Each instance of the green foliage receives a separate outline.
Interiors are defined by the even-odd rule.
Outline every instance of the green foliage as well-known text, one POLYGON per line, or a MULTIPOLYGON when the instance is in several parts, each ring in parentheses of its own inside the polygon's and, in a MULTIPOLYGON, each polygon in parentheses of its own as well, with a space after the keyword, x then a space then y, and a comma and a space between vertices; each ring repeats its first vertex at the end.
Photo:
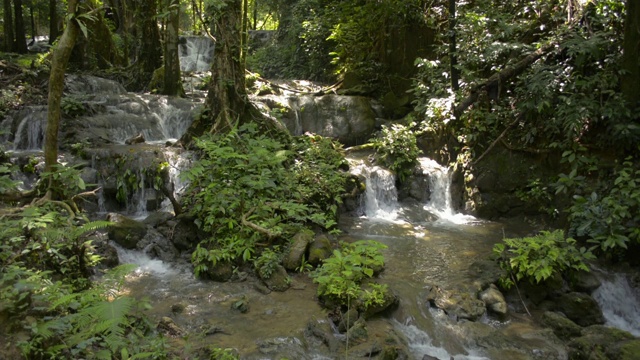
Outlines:
POLYGON ((388 290, 386 286, 369 282, 367 291, 362 288, 363 282, 373 277, 375 273, 384 267, 384 258, 381 251, 387 246, 372 240, 362 240, 351 243, 343 243, 341 250, 334 250, 333 255, 327 259, 323 263, 312 275, 314 282, 318 284, 318 295, 329 299, 343 306, 347 306, 349 301, 358 299, 362 301, 364 309, 372 305, 382 303, 384 296, 388 290))
MULTIPOLYGON (((128 204, 134 194, 140 190, 148 187, 156 190, 161 190, 164 185, 164 180, 168 173, 169 163, 157 161, 153 164, 138 171, 133 170, 131 164, 135 162, 134 156, 125 155, 114 158, 116 184, 117 188, 116 199, 123 204, 128 204)), ((161 196, 162 192, 158 191, 157 194, 161 196)))
POLYGON ((382 131, 378 137, 371 140, 377 152, 377 159, 379 160, 392 171, 396 173, 400 180, 403 181, 412 173, 413 169, 417 163, 417 159, 421 152, 417 145, 416 133, 411 129, 416 125, 412 123, 407 126, 399 124, 393 124, 389 127, 383 125, 382 131))
POLYGON ((610 182, 603 182, 607 185, 597 192, 593 192, 587 197, 578 195, 574 196, 574 202, 569 210, 571 225, 571 233, 576 236, 585 237, 603 251, 626 249, 629 244, 640 244, 640 189, 638 185, 640 181, 640 169, 632 162, 632 158, 627 158, 619 169, 615 171, 610 182))
POLYGON ((0 194, 5 194, 13 192, 17 190, 17 186, 19 182, 12 180, 11 175, 13 171, 13 166, 6 164, 0 164, 0 194))
POLYGON ((79 170, 79 166, 67 166, 60 164, 55 164, 50 172, 43 172, 41 176, 42 179, 51 179, 50 188, 57 196, 63 199, 71 199, 71 197, 86 189, 86 185, 81 176, 81 171, 79 170))
POLYGON ((14 218, 3 218, 0 222, 0 248, 3 252, 0 256, 0 265, 5 266, 16 264, 22 264, 28 268, 43 271, 49 271, 56 275, 68 277, 77 288, 85 288, 88 283, 87 277, 88 269, 99 261, 99 257, 93 254, 90 241, 86 236, 97 230, 105 228, 111 224, 105 221, 94 221, 75 226, 70 223, 68 218, 56 212, 42 208, 28 207, 14 218))
POLYGON ((585 261, 595 258, 593 254, 582 246, 579 250, 576 246, 576 240, 569 238, 565 239, 563 230, 556 230, 552 232, 543 231, 538 235, 532 237, 516 238, 505 238, 502 243, 494 244, 493 253, 497 256, 500 266, 506 273, 500 280, 502 286, 508 288, 522 280, 526 280, 532 283, 539 283, 548 279, 555 274, 570 273, 574 271, 590 271, 585 261))
POLYGON ((268 241, 276 245, 291 237, 300 229, 313 224, 329 230, 335 230, 337 212, 346 182, 346 174, 340 169, 345 162, 339 146, 330 140, 318 136, 297 138, 289 147, 259 132, 255 125, 251 124, 224 134, 196 140, 196 145, 200 151, 200 158, 183 176, 191 183, 183 199, 185 206, 196 219, 196 224, 211 236, 199 244, 192 256, 196 274, 200 275, 220 261, 248 261, 252 259, 258 243, 268 241))
POLYGON ((549 215, 554 217, 558 215, 558 210, 552 207, 552 195, 550 187, 539 178, 530 181, 525 188, 516 190, 516 196, 524 202, 529 204, 529 206, 537 205, 539 210, 549 215))
POLYGON ((270 278, 282 261, 282 254, 279 250, 278 245, 272 249, 268 248, 264 250, 261 254, 254 262, 254 268, 258 271, 260 278, 265 279, 270 278))
POLYGON ((80 99, 73 97, 64 97, 61 101, 61 109, 62 113, 71 118, 75 118, 80 116, 85 115, 87 109, 80 99))

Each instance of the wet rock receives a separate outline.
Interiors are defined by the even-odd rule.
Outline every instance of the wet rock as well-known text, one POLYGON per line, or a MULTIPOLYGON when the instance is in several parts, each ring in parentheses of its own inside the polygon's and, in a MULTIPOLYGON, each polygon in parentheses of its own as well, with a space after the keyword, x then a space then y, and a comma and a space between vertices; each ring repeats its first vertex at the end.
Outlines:
POLYGON ((556 310, 563 312, 566 316, 577 324, 584 327, 599 324, 603 324, 605 320, 602 311, 596 301, 590 296, 584 293, 573 292, 562 295, 556 302, 556 310))
POLYGON ((624 331, 599 325, 593 325, 582 330, 582 336, 578 338, 574 338, 568 345, 569 351, 569 358, 573 360, 586 360, 599 359, 618 360, 623 359, 623 355, 628 359, 639 359, 639 353, 628 353, 640 347, 640 340, 634 338, 634 336, 624 331))
POLYGON ((209 266, 206 272, 206 276, 210 279, 215 281, 224 282, 228 281, 232 277, 233 273, 233 267, 231 263, 227 261, 220 261, 213 266, 209 266))
POLYGON ((481 317, 485 312, 485 303, 477 298, 473 295, 467 292, 456 290, 447 290, 443 289, 438 286, 432 286, 426 300, 430 302, 431 305, 443 310, 448 315, 456 319, 465 319, 474 321, 481 317))
POLYGON ((332 248, 331 243, 328 237, 324 234, 320 234, 315 237, 314 241, 310 244, 309 251, 309 256, 308 263, 314 266, 319 266, 323 261, 331 256, 332 252, 332 248))
POLYGON ((504 275, 504 270, 502 270, 496 261, 488 260, 477 260, 472 263, 469 268, 468 272, 471 277, 475 279, 474 281, 474 285, 478 290, 485 289, 492 284, 497 283, 500 278, 504 275))
POLYGON ((143 223, 154 228, 161 224, 165 223, 174 217, 173 213, 162 211, 157 211, 149 214, 143 221, 143 223))
POLYGON ((293 237, 288 252, 285 257, 283 261, 283 265, 287 270, 294 271, 301 266, 302 260, 305 255, 307 248, 309 244, 313 239, 314 233, 308 229, 304 229, 296 233, 293 237))
POLYGON ((412 358, 410 356, 404 348, 396 345, 386 345, 382 350, 379 356, 379 360, 408 360, 412 358))
POLYGON ((139 133, 139 134, 129 138, 125 140, 125 144, 128 145, 138 144, 143 143, 146 141, 143 133, 139 133))
POLYGON ((305 331, 306 336, 313 337, 319 340, 329 348, 332 353, 336 353, 340 348, 340 343, 333 334, 333 331, 328 321, 319 321, 314 319, 309 322, 305 331))
POLYGON ((351 326, 347 332, 347 336, 349 339, 350 343, 356 344, 361 343, 367 340, 368 336, 368 332, 365 320, 360 318, 351 326))
POLYGON ((239 299, 235 301, 231 304, 231 309, 235 311, 239 312, 243 314, 247 313, 249 310, 249 306, 248 301, 247 299, 243 297, 242 299, 239 299))
POLYGON ((109 239, 117 243, 124 248, 129 249, 135 249, 139 241, 142 240, 147 233, 147 228, 145 224, 117 213, 111 213, 107 215, 107 220, 113 223, 108 230, 109 239))
POLYGON ((268 355, 272 359, 298 359, 302 360, 309 359, 308 352, 303 342, 296 337, 278 337, 269 339, 263 340, 257 342, 259 352, 264 355, 268 355))
POLYGON ((171 240, 175 247, 181 251, 185 251, 192 250, 203 237, 200 230, 194 222, 193 218, 183 215, 176 217, 176 221, 172 220, 168 221, 165 228, 161 230, 171 240))
POLYGON ((168 317, 162 317, 157 327, 158 331, 163 333, 166 335, 175 337, 180 336, 185 332, 176 324, 172 318, 168 317))
POLYGON ((179 252, 169 240, 165 236, 155 229, 151 228, 147 230, 147 232, 143 239, 138 242, 137 247, 153 258, 156 258, 166 262, 171 262, 179 257, 179 252))
POLYGON ((100 265, 108 268, 112 268, 119 265, 119 260, 117 250, 111 245, 106 241, 99 240, 94 242, 94 252, 101 257, 100 261, 100 265))
POLYGON ((175 314, 178 314, 183 313, 186 307, 185 305, 181 303, 176 303, 178 304, 173 304, 171 307, 171 312, 175 314))
POLYGON ((271 293, 271 290, 267 287, 261 283, 254 283, 253 286, 254 289, 260 293, 264 295, 271 293))
POLYGON ((508 310, 506 301, 502 293, 498 289, 495 285, 491 284, 487 289, 480 293, 479 297, 485 304, 488 310, 492 312, 501 316, 506 315, 508 310))
POLYGON ((285 291, 290 288, 291 281, 284 267, 279 264, 276 269, 269 278, 262 279, 265 284, 270 290, 274 291, 278 291, 280 292, 285 291))
POLYGON ((375 358, 378 359, 378 355, 383 351, 383 348, 379 342, 375 341, 366 341, 358 343, 354 343, 350 337, 349 341, 348 356, 349 359, 371 359, 375 358))
POLYGON ((579 271, 574 274, 574 277, 571 282, 572 289, 577 292, 591 293, 601 286, 601 281, 591 272, 579 271))
POLYGON ((556 336, 563 340, 568 340, 575 337, 580 336, 582 328, 562 314, 548 311, 543 314, 542 318, 542 322, 545 327, 551 328, 556 336))
POLYGON ((411 198, 416 200, 421 203, 428 203, 430 196, 430 184, 429 175, 423 174, 422 169, 417 170, 405 180, 405 182, 399 187, 398 192, 398 199, 403 200, 407 198, 411 198))

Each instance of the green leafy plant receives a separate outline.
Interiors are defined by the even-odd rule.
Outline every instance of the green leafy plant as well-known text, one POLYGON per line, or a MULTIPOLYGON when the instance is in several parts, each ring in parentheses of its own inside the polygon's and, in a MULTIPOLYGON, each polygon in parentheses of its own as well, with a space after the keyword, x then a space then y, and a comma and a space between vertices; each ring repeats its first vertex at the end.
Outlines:
POLYGON ((631 158, 627 158, 622 165, 613 175, 613 181, 599 193, 593 192, 588 196, 574 195, 574 202, 569 210, 571 225, 571 233, 581 237, 585 237, 592 243, 604 251, 626 249, 630 243, 640 244, 640 216, 637 212, 640 208, 640 189, 637 185, 640 181, 640 171, 634 164, 631 158))
POLYGON ((61 109, 62 113, 71 118, 75 118, 84 115, 86 112, 86 106, 82 103, 80 99, 73 97, 63 97, 61 101, 61 109))
POLYGON ((345 161, 340 147, 330 140, 319 137, 304 136, 297 139, 288 147, 278 141, 258 132, 256 125, 247 125, 228 133, 196 140, 200 153, 200 158, 183 176, 190 182, 190 186, 183 198, 185 205, 196 219, 195 223, 210 236, 200 243, 192 256, 196 274, 201 275, 220 261, 241 262, 250 261, 256 252, 258 243, 266 242, 280 246, 300 229, 314 224, 328 230, 335 230, 338 205, 341 203, 347 176, 341 169, 345 161))
POLYGON ((378 159, 391 170, 396 173, 400 180, 403 181, 412 173, 413 169, 417 163, 417 159, 421 152, 417 145, 416 133, 411 129, 416 124, 410 124, 407 126, 399 124, 394 124, 388 127, 383 125, 382 130, 379 136, 371 140, 376 150, 378 159))
POLYGON ((260 255, 254 262, 254 266, 257 271, 262 279, 266 279, 270 278, 272 274, 276 271, 277 267, 281 263, 282 259, 282 255, 279 251, 279 247, 277 245, 272 249, 268 248, 263 251, 260 255))
POLYGON ((365 281, 372 278, 376 272, 380 271, 384 265, 384 258, 381 251, 387 247, 379 242, 369 240, 363 240, 352 243, 343 243, 341 250, 334 250, 333 255, 324 261, 322 266, 318 267, 312 275, 314 282, 318 284, 318 295, 346 307, 351 300, 360 300, 364 309, 374 304, 378 304, 383 300, 387 290, 387 286, 368 282, 368 288, 365 292, 362 286, 365 281))
POLYGON ((525 280, 531 283, 539 283, 548 279, 555 274, 570 273, 574 271, 590 271, 585 261, 596 258, 591 252, 584 247, 577 249, 575 240, 571 238, 565 238, 563 230, 556 230, 552 232, 543 231, 538 235, 532 237, 514 238, 505 238, 502 243, 494 244, 493 252, 505 274, 499 281, 504 288, 509 288, 521 280, 525 280))

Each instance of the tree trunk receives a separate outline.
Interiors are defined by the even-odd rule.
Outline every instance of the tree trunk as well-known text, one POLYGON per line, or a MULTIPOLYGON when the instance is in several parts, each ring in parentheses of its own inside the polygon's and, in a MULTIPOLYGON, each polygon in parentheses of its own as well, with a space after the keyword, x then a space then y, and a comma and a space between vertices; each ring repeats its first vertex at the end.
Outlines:
POLYGON ((67 65, 72 51, 80 30, 80 28, 75 18, 78 4, 78 0, 68 0, 68 11, 69 15, 65 29, 56 47, 54 48, 51 61, 51 68, 48 91, 48 104, 47 123, 45 135, 44 154, 45 152, 45 171, 51 171, 57 162, 58 148, 58 136, 61 114, 60 104, 64 87, 64 78, 67 65))
POLYGON ((30 19, 31 31, 31 35, 32 41, 36 42, 35 41, 36 35, 37 37, 36 30, 35 21, 33 5, 32 4, 29 8, 30 12, 30 19))
POLYGON ((4 41, 4 51, 9 52, 13 51, 14 38, 15 38, 13 31, 13 19, 11 5, 11 0, 3 0, 3 19, 4 41))
POLYGON ((167 0, 167 8, 169 12, 169 17, 167 23, 165 37, 164 68, 164 84, 162 93, 166 95, 176 96, 180 96, 184 95, 184 91, 182 87, 180 74, 178 33, 179 27, 179 0, 167 0))
POLYGON ((138 58, 141 63, 142 72, 146 78, 145 84, 149 82, 154 71, 162 66, 162 46, 156 17, 157 11, 157 0, 145 0, 140 2, 139 12, 141 20, 141 27, 140 32, 142 41, 138 58))
POLYGON ((451 80, 451 87, 454 92, 459 89, 459 72, 457 68, 456 43, 456 35, 455 31, 456 19, 456 0, 449 0, 449 34, 450 38, 449 49, 450 64, 451 80))
POLYGON ((14 0, 15 35, 14 50, 15 52, 23 54, 28 52, 26 40, 26 33, 24 23, 22 7, 22 0, 14 0))
POLYGON ((622 76, 621 85, 622 92, 632 110, 640 105, 640 0, 627 0, 626 5, 626 12, 624 34, 622 68, 627 72, 622 76))
POLYGON ((49 44, 52 45, 59 36, 60 32, 58 25, 57 2, 56 0, 49 0, 49 21, 50 19, 49 28, 49 44))

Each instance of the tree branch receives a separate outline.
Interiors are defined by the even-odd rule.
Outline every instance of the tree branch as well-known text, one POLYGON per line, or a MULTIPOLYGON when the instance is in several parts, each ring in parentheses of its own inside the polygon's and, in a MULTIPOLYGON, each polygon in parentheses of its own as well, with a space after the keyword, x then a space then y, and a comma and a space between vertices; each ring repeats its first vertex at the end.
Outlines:
POLYGON ((280 236, 280 232, 275 232, 260 226, 247 220, 246 218, 252 214, 255 209, 255 207, 251 209, 247 212, 248 213, 242 215, 241 220, 242 225, 246 226, 256 231, 265 235, 270 239, 280 236))

